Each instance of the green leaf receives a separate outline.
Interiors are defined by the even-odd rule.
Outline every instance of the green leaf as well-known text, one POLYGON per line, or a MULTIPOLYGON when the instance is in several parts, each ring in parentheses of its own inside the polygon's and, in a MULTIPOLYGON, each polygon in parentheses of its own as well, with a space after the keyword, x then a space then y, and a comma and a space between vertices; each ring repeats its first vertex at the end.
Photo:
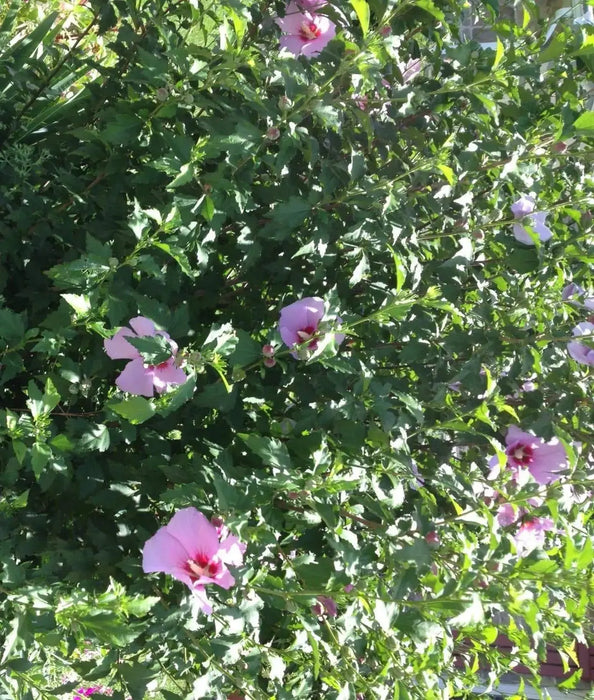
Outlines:
POLYGON ((31 452, 31 465, 36 478, 39 479, 50 459, 52 455, 51 449, 47 444, 38 442, 33 445, 31 452))
POLYGON ((214 325, 211 329, 207 337, 202 346, 201 351, 204 353, 209 352, 224 356, 231 355, 237 346, 238 340, 235 330, 230 322, 220 325, 214 325))
POLYGON ((444 164, 438 164, 437 166, 444 175, 451 186, 455 185, 455 180, 456 180, 454 172, 452 168, 444 164))
POLYGON ((87 314, 91 307, 91 303, 89 298, 87 295, 67 294, 61 294, 62 298, 73 308, 77 316, 83 316, 87 314))
POLYGON ((480 597, 476 592, 472 596, 470 601, 466 602, 463 611, 454 617, 450 619, 449 623, 453 629, 464 627, 470 627, 478 625, 482 623, 484 619, 484 611, 480 597))
POLYGON ((107 426, 100 424, 89 427, 89 430, 82 435, 79 442, 80 447, 85 450, 95 450, 100 452, 104 452, 110 447, 110 436, 107 426))
POLYGON ((590 110, 583 113, 573 124, 574 129, 579 132, 584 132, 589 133, 594 131, 594 111, 590 110))
POLYGON ((368 3, 364 0, 350 0, 351 4, 355 10, 361 27, 364 38, 368 33, 369 29, 370 13, 370 9, 368 3))
POLYGON ((443 12, 436 6, 432 0, 416 0, 414 4, 427 12, 436 18, 437 20, 441 22, 445 20, 445 16, 443 12))
POLYGON ((492 70, 496 70, 499 65, 503 59, 505 54, 505 48, 499 37, 496 37, 496 42, 497 42, 495 58, 492 66, 492 70))
POLYGON ((167 338, 158 334, 153 336, 144 336, 140 337, 132 336, 126 336, 126 341, 138 350, 142 356, 145 365, 158 365, 165 362, 171 358, 172 354, 171 346, 167 338))
POLYGON ((16 345, 21 341, 25 333, 25 326, 22 315, 14 312, 9 309, 0 309, 0 338, 5 339, 9 345, 16 345))
POLYGON ((108 405, 110 409, 133 424, 139 424, 144 422, 153 416, 155 412, 155 408, 146 398, 139 396, 135 396, 118 403, 108 405))
POLYGON ((22 442, 18 440, 12 440, 12 446, 19 465, 22 465, 27 452, 27 446, 22 442))
POLYGON ((194 274, 187 257, 181 248, 174 246, 170 246, 169 244, 161 242, 154 242, 153 245, 162 250, 172 257, 178 264, 183 273, 189 277, 194 279, 194 274))
POLYGON ((52 381, 49 378, 46 380, 45 391, 42 395, 36 384, 31 380, 28 384, 28 394, 29 398, 26 403, 35 421, 41 416, 50 414, 53 409, 57 406, 61 399, 60 395, 57 391, 52 381))
POLYGON ((262 459, 264 467, 276 467, 284 469, 289 469, 292 467, 291 458, 285 444, 276 439, 252 434, 245 434, 239 433, 238 435, 244 442, 249 449, 262 459))

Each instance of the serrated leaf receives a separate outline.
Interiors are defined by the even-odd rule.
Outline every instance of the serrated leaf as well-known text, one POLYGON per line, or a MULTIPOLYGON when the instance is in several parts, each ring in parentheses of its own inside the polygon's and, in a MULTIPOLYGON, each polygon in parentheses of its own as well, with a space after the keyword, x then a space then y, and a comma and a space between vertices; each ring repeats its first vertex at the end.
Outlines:
POLYGON ((286 469, 290 469, 292 465, 290 456, 286 447, 283 443, 276 439, 253 434, 243 434, 239 433, 237 437, 240 437, 249 449, 261 458, 264 466, 271 466, 286 469))
POLYGON ((109 408, 116 413, 126 419, 133 424, 139 424, 144 422, 153 416, 155 412, 154 406, 146 399, 140 396, 135 396, 118 403, 113 404, 109 404, 109 408))
POLYGON ((138 350, 142 356, 145 364, 150 365, 158 365, 167 361, 172 355, 172 350, 169 341, 162 335, 157 334, 153 336, 145 336, 139 337, 130 335, 126 336, 126 341, 138 350))

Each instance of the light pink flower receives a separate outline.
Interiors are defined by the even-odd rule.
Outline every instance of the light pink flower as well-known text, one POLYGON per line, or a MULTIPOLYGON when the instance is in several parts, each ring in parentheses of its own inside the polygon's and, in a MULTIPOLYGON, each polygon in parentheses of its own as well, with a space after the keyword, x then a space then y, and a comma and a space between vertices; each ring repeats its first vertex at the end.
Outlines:
POLYGON ((180 385, 186 382, 187 377, 183 370, 176 366, 175 361, 178 346, 165 331, 157 330, 153 322, 147 318, 141 316, 133 318, 129 322, 131 328, 125 327, 120 328, 112 338, 104 340, 104 348, 108 356, 112 359, 130 359, 116 380, 116 384, 121 390, 132 394, 153 397, 155 388, 160 394, 173 385, 180 385), (171 349, 171 357, 157 365, 151 365, 145 364, 141 353, 127 341, 125 337, 152 337, 158 335, 165 337, 171 349))
MULTIPOLYGON (((590 366, 594 366, 594 349, 591 347, 577 341, 572 341, 567 344, 567 348, 570 355, 577 362, 590 366)), ((584 335, 593 336, 590 340, 594 340, 594 324, 585 320, 584 322, 578 324, 572 331, 573 335, 577 337, 584 335)))
POLYGON ((497 520, 500 526, 505 527, 514 523, 525 513, 525 509, 517 509, 512 504, 504 503, 498 507, 497 514, 497 520))
POLYGON ((223 526, 215 526, 201 513, 193 507, 188 507, 177 512, 166 526, 161 527, 144 545, 142 566, 145 573, 156 572, 165 572, 186 584, 199 599, 202 610, 207 614, 213 612, 203 586, 213 583, 227 590, 236 582, 226 565, 238 566, 242 563, 246 545, 239 542, 236 536, 227 534, 223 526))
MULTIPOLYGON (((336 25, 325 16, 304 9, 303 2, 289 2, 286 8, 284 17, 275 19, 276 24, 280 27, 282 34, 280 41, 280 47, 285 49, 297 56, 301 54, 305 56, 311 56, 319 53, 336 34, 336 25)), ((316 6, 310 3, 312 9, 316 6)))
MULTIPOLYGON (((290 354, 297 359, 306 359, 317 347, 319 338, 315 338, 324 331, 319 327, 325 313, 325 304, 323 299, 316 297, 307 297, 281 309, 279 325, 279 329, 282 340, 290 348, 312 341, 290 354)), ((334 333, 334 338, 337 345, 343 342, 345 334, 334 333)), ((337 322, 340 323, 340 318, 336 318, 337 322)))
MULTIPOLYGON (((535 480, 541 484, 547 484, 559 479, 558 472, 567 467, 567 455, 564 447, 555 437, 551 442, 547 443, 541 438, 521 430, 516 426, 510 426, 505 439, 507 460, 507 465, 516 479, 521 469, 527 469, 535 480)), ((498 458, 494 458, 495 463, 498 458)))
POLYGON ((549 518, 542 518, 536 517, 524 522, 513 537, 518 556, 522 557, 526 556, 535 549, 544 545, 545 539, 545 532, 554 529, 554 522, 549 518))
MULTIPOLYGON (((552 231, 544 224, 549 213, 540 211, 535 213, 535 201, 531 196, 522 195, 511 207, 511 211, 516 219, 529 217, 529 224, 537 234, 541 242, 547 242, 552 236, 552 231)), ((514 224, 513 228, 514 236, 518 241, 527 245, 534 245, 534 241, 522 224, 514 224)))

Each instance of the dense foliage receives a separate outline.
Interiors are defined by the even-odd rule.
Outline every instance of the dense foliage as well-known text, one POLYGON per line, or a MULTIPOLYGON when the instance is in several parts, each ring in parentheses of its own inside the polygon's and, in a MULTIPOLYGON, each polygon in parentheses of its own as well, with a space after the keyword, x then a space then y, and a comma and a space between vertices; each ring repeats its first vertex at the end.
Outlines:
POLYGON ((592 331, 592 135, 593 25, 547 20, 537 2, 525 2, 523 23, 499 18, 497 0, 487 0, 476 10, 498 33, 494 49, 464 40, 459 31, 462 3, 451 0, 344 0, 301 5, 336 33, 308 55, 294 55, 283 2, 248 0, 111 0, 29 4, 15 0, 0 11, 0 479, 1 626, 4 640, 0 677, 5 698, 50 698, 109 693, 115 698, 366 698, 471 698, 520 662, 536 675, 550 643, 569 661, 589 635, 588 610, 594 596, 591 508, 593 483, 592 331), (204 561, 192 556, 187 585, 215 577, 195 594, 174 576, 154 572, 168 551, 144 544, 190 507, 207 517, 197 530, 212 544, 204 561), (501 652, 494 643, 500 633, 512 640, 511 651, 501 652), (304 298, 314 321, 295 320, 304 298), (286 347, 290 333, 300 333, 301 345, 286 347), (570 355, 566 344, 583 334, 570 355))

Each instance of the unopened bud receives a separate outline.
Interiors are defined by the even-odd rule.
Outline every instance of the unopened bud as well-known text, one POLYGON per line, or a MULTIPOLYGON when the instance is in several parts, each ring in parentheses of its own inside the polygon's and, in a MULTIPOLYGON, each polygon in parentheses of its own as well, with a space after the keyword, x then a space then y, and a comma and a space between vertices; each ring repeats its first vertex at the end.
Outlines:
POLYGON ((274 141, 279 139, 281 134, 280 130, 276 127, 272 127, 268 128, 266 132, 266 138, 269 140, 274 141))
POLYGON ((163 102, 167 100, 169 96, 169 92, 167 88, 165 87, 161 87, 156 90, 156 94, 155 95, 157 100, 161 102, 163 102))

